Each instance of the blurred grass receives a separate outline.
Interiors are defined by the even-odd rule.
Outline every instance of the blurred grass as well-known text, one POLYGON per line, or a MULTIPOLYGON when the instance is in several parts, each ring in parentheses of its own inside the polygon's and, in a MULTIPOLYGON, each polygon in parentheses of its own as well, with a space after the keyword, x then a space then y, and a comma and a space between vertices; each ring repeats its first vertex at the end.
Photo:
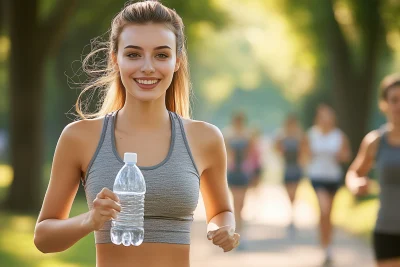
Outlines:
MULTIPOLYGON (((371 195, 359 199, 354 197, 344 186, 340 188, 335 198, 332 213, 332 219, 333 223, 350 233, 368 241, 370 240, 370 234, 374 227, 379 206, 379 202, 376 196, 377 186, 378 185, 374 184, 371 195)), ((312 206, 317 213, 319 209, 316 195, 309 181, 304 179, 299 186, 297 197, 304 200, 312 206)))
MULTIPOLYGON (((33 242, 33 234, 36 217, 24 215, 0 212, 0 257, 1 261, 0 266, 15 267, 23 267, 27 266, 34 267, 90 267, 95 265, 95 250, 93 233, 82 239, 71 248, 64 252, 51 254, 43 254, 36 249, 33 242)), ((368 239, 374 224, 378 207, 378 202, 376 198, 362 201, 358 201, 343 187, 338 193, 335 199, 333 210, 333 220, 335 224, 342 227, 351 233, 362 237, 368 239)), ((318 206, 315 194, 309 182, 305 180, 299 185, 298 197, 305 200, 318 211, 318 206)), ((5 193, 8 186, 11 181, 12 171, 8 166, 0 165, 0 200, 4 198, 5 193)), ((78 197, 75 202, 71 211, 71 217, 87 211, 87 205, 85 199, 78 197)))
MULTIPOLYGON (((44 254, 37 250, 33 242, 33 235, 35 223, 37 218, 33 216, 0 212, 0 257, 1 261, 0 266, 11 267, 55 267, 91 267, 95 265, 95 250, 93 233, 82 239, 71 248, 64 252, 52 254, 44 254)), ((4 199, 7 187, 11 181, 12 173, 11 168, 4 165, 0 165, 0 199, 4 199)), ((88 211, 86 200, 82 198, 77 198, 73 205, 70 216, 74 216, 88 211)))
MULTIPOLYGON (((373 179, 371 182, 370 195, 360 198, 355 198, 344 186, 340 188, 335 197, 332 213, 332 221, 338 226, 350 233, 362 238, 367 241, 370 241, 370 234, 375 224, 379 203, 377 196, 379 190, 377 182, 373 179)), ((279 158, 274 159, 270 152, 269 157, 270 162, 265 162, 266 166, 270 166, 264 175, 263 182, 275 184, 281 184, 283 175, 282 170, 282 164, 279 160, 279 158)), ((315 212, 319 213, 319 209, 316 195, 309 180, 303 179, 299 185, 298 190, 296 194, 296 198, 304 200, 312 206, 315 212)))

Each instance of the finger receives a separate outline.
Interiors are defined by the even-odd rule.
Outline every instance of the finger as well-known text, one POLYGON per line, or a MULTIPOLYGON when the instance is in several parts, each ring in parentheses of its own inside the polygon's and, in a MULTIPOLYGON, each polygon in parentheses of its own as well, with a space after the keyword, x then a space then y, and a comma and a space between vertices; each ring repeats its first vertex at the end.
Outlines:
POLYGON ((235 248, 234 244, 232 243, 228 244, 224 246, 221 246, 221 248, 222 248, 224 252, 228 252, 235 248))
POLYGON ((224 236, 221 235, 213 239, 213 243, 214 245, 218 245, 219 246, 225 242, 230 242, 228 241, 232 238, 228 235, 226 235, 224 236))
POLYGON ((234 249, 235 247, 232 245, 231 245, 223 250, 225 251, 223 252, 228 252, 234 249))
POLYGON ((117 202, 119 202, 120 201, 118 197, 114 192, 109 189, 105 187, 105 188, 102 189, 97 196, 99 198, 104 199, 108 198, 117 202))
POLYGON ((233 240, 235 240, 231 243, 226 245, 224 245, 223 249, 224 247, 224 252, 228 252, 235 248, 239 246, 240 242, 240 236, 238 234, 234 234, 237 235, 236 238, 234 236, 233 240))
POLYGON ((221 244, 219 245, 221 248, 225 248, 236 243, 236 240, 235 240, 231 237, 227 239, 219 243, 221 244))
POLYGON ((119 212, 121 211, 121 205, 120 205, 116 202, 110 199, 96 199, 94 205, 96 206, 94 207, 99 207, 103 209, 111 209, 115 210, 119 212))
POLYGON ((208 233, 212 232, 212 233, 209 238, 209 239, 213 239, 217 237, 217 236, 222 234, 225 235, 225 234, 233 236, 232 235, 234 234, 234 230, 233 227, 228 225, 229 226, 224 226, 219 228, 219 229, 212 231, 211 231, 208 233))
POLYGON ((216 229, 218 230, 208 231, 207 236, 208 239, 211 240, 213 239, 215 235, 218 231, 220 229, 216 229))
POLYGON ((116 219, 113 217, 116 216, 113 210, 100 210, 100 212, 99 212, 102 217, 103 221, 104 219, 109 220, 112 218, 116 219))

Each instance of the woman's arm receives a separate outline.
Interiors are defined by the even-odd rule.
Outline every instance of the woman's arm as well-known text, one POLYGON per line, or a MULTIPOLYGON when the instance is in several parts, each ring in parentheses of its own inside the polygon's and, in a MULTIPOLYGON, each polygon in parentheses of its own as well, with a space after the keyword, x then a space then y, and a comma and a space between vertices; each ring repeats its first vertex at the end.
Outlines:
POLYGON ((348 163, 351 159, 352 154, 348 137, 343 133, 341 133, 342 135, 342 142, 341 147, 337 155, 337 160, 342 163, 348 163))
POLYGON ((273 147, 275 150, 276 151, 281 154, 284 152, 283 149, 282 143, 283 139, 283 136, 279 135, 277 138, 276 137, 273 143, 273 147))
POLYGON ((305 135, 302 138, 301 137, 299 149, 300 147, 299 156, 299 164, 304 167, 305 166, 308 164, 311 158, 311 151, 308 137, 309 136, 305 135))
POLYGON ((207 236, 214 244, 219 246, 226 252, 231 250, 238 245, 240 236, 235 232, 235 222, 232 205, 230 198, 230 194, 227 182, 227 158, 224 138, 218 128, 210 124, 200 121, 184 120, 184 124, 191 150, 193 156, 200 176, 200 188, 204 203, 208 225, 207 228, 207 236))
POLYGON ((226 177, 227 173, 227 159, 223 136, 217 128, 208 124, 204 129, 204 136, 207 136, 203 147, 204 151, 203 157, 206 161, 206 165, 202 174, 201 175, 201 191, 205 206, 208 225, 208 230, 212 231, 218 228, 228 225, 235 229, 235 223, 232 206, 229 196, 229 191, 226 177))
POLYGON ((100 199, 107 196, 112 199, 116 196, 111 192, 102 192, 102 195, 98 196, 99 200, 96 200, 96 207, 108 205, 110 209, 102 209, 105 216, 99 216, 97 209, 91 211, 69 219, 69 214, 80 183, 82 155, 84 155, 86 146, 81 137, 85 134, 83 127, 85 122, 77 122, 69 125, 65 128, 61 135, 57 145, 53 161, 50 180, 39 217, 35 228, 34 243, 39 250, 44 253, 57 252, 65 250, 69 248, 79 240, 97 228, 105 220, 110 218, 115 215, 111 208, 118 209, 118 207, 112 200, 100 199))
POLYGON ((353 194, 358 195, 366 194, 368 192, 368 188, 369 180, 366 176, 372 167, 375 160, 376 153, 380 137, 379 131, 372 131, 364 137, 357 155, 355 159, 349 168, 346 175, 346 185, 353 194))

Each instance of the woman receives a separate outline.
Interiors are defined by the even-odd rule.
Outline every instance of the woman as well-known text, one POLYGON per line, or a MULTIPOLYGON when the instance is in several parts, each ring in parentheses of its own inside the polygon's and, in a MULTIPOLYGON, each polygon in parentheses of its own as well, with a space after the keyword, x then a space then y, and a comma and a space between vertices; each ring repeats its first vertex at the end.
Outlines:
POLYGON ((372 167, 376 164, 377 175, 380 186, 380 195, 379 193, 380 207, 373 235, 373 246, 378 267, 400 267, 400 218, 398 210, 398 205, 400 202, 400 74, 393 74, 385 78, 381 83, 380 102, 380 106, 386 117, 388 123, 383 127, 377 130, 373 130, 365 136, 362 142, 357 156, 347 172, 346 179, 346 186, 356 195, 363 195, 368 193, 369 178, 367 176, 372 167))
POLYGON ((251 136, 249 141, 247 157, 244 163, 244 169, 250 180, 249 187, 253 188, 257 188, 260 183, 262 178, 263 168, 262 148, 261 131, 258 129, 252 129, 251 136))
POLYGON ((303 149, 302 150, 308 163, 307 170, 309 178, 316 193, 320 209, 320 220, 319 224, 320 230, 320 240, 321 246, 324 250, 325 258, 326 263, 331 262, 332 258, 331 244, 332 240, 332 230, 331 213, 333 201, 337 190, 341 187, 343 174, 342 164, 350 161, 351 153, 347 136, 336 126, 336 118, 333 109, 326 105, 320 105, 317 110, 315 125, 309 131, 305 140, 303 149))
MULTIPOLYGON (((250 182, 250 174, 246 167, 246 160, 247 162, 250 146, 250 142, 251 138, 250 133, 246 126, 246 118, 244 113, 238 112, 233 115, 231 126, 225 131, 225 140, 228 157, 228 181, 229 187, 232 193, 234 206, 234 211, 237 231, 243 236, 243 220, 241 215, 244 205, 245 196, 250 182)), ((243 248, 242 244, 241 248, 243 248)))
MULTIPOLYGON (((284 162, 284 182, 287 193, 293 210, 293 206, 297 189, 299 182, 302 177, 302 170, 300 164, 301 159, 300 158, 300 148, 304 138, 298 121, 294 114, 289 114, 286 119, 283 126, 283 130, 276 140, 274 146, 277 151, 283 156, 284 162)), ((292 217, 289 226, 289 233, 292 237, 295 233, 295 229, 294 225, 292 217)))
MULTIPOLYGON (((103 101, 99 103, 100 110, 92 115, 82 110, 81 95, 78 99, 76 108, 82 119, 67 126, 62 133, 55 152, 50 181, 36 226, 34 242, 38 249, 44 253, 64 251, 91 232, 95 232, 97 267, 120 266, 146 266, 189 267, 190 229, 200 190, 205 203, 208 226, 208 238, 227 253, 239 244, 239 235, 234 233, 235 221, 231 206, 226 178, 226 154, 222 135, 215 126, 199 121, 189 120, 189 76, 182 19, 173 11, 154 0, 128 4, 112 21, 108 50, 108 68, 93 71, 102 75, 85 88, 84 92, 101 87, 105 88, 103 101), (144 241, 139 247, 126 247, 112 244, 110 238, 110 219, 115 218, 121 209, 116 195, 111 191, 117 172, 123 165, 122 156, 126 152, 138 153, 138 165, 144 174, 147 190, 145 198, 144 241), (89 208, 88 212, 69 219, 69 213, 81 179, 84 185, 89 208)), ((91 52, 83 64, 90 62, 105 50, 91 52)))

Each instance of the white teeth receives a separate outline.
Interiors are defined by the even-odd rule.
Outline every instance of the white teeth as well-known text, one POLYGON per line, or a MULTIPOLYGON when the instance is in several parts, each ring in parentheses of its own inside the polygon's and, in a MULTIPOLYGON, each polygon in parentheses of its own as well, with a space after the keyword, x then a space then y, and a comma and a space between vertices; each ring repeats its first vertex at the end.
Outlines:
POLYGON ((136 79, 137 82, 141 84, 154 84, 158 82, 158 80, 144 80, 136 79))

